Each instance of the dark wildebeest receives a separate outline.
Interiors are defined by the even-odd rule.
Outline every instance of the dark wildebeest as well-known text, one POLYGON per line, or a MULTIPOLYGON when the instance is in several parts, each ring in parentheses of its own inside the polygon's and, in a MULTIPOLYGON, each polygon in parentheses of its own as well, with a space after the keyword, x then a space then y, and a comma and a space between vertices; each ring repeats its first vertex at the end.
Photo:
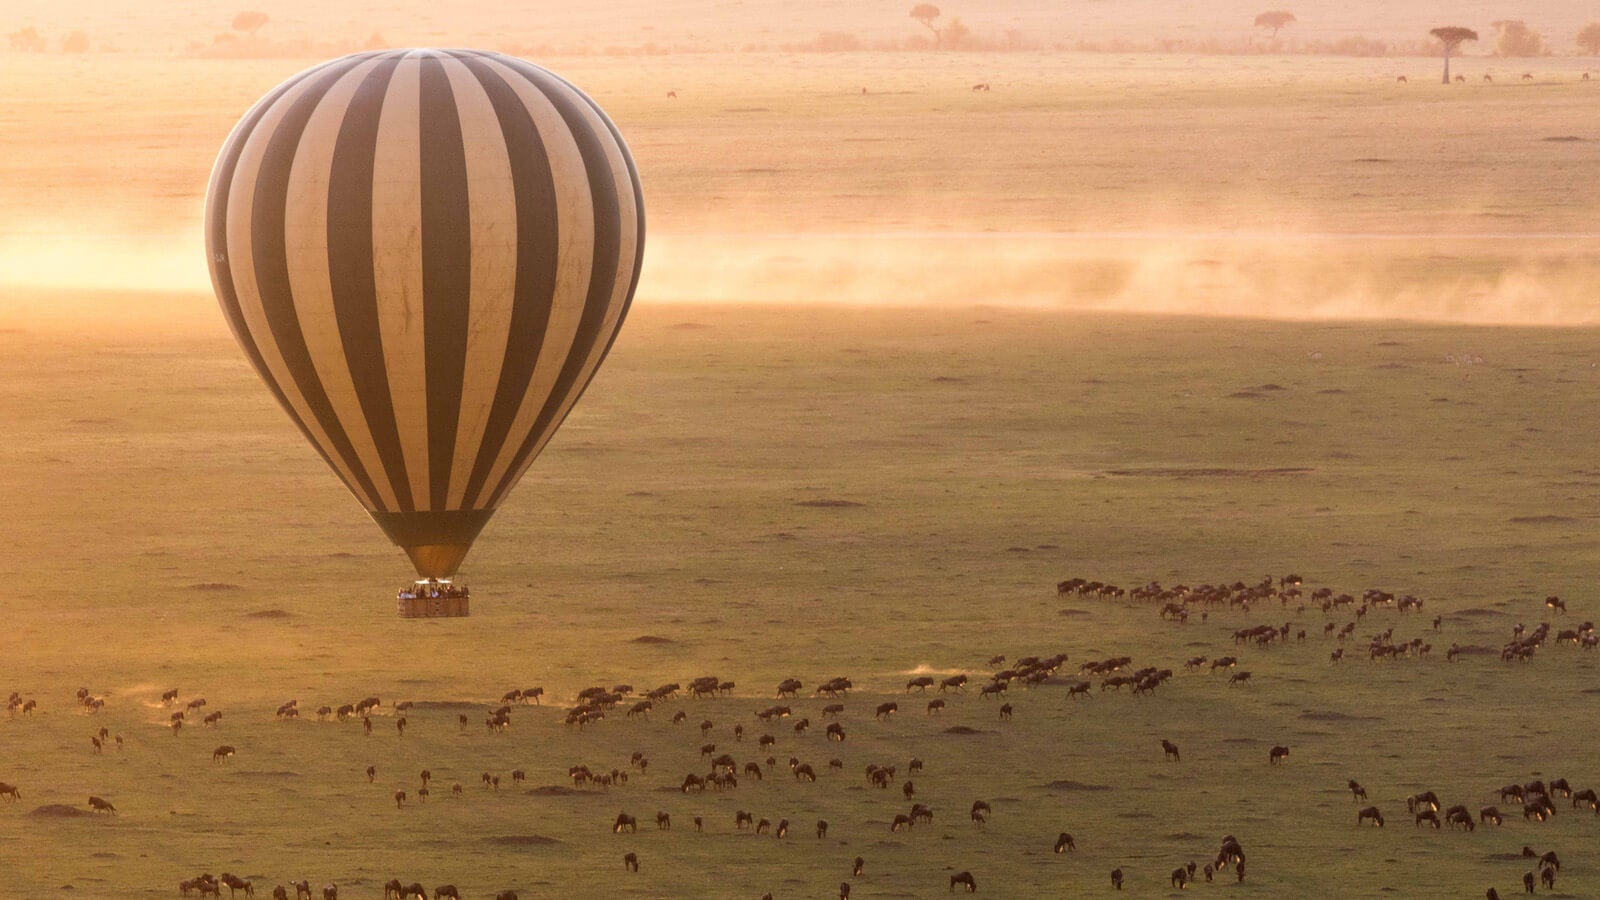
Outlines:
POLYGON ((775 832, 775 837, 780 839, 786 837, 789 827, 789 823, 787 819, 780 819, 775 832))
POLYGON ((771 824, 769 820, 765 818, 761 818, 757 823, 755 827, 755 832, 758 834, 764 834, 771 828, 771 824))
POLYGON ((839 900, 849 900, 850 897, 851 887, 848 882, 841 882, 839 889, 839 900))
POLYGON ((860 877, 864 871, 864 857, 857 856, 853 862, 852 873, 853 877, 860 877))
POLYGON ((403 790, 397 790, 394 794, 394 799, 398 808, 403 808, 407 798, 407 793, 403 790))
POLYGON ((330 883, 322 888, 323 900, 338 900, 338 889, 336 884, 330 883))
POLYGON ((1523 884, 1525 889, 1525 893, 1530 894, 1535 893, 1535 888, 1536 878, 1534 873, 1530 871, 1524 874, 1522 878, 1523 884))
POLYGON ((1111 871, 1110 876, 1113 887, 1117 890, 1121 891, 1123 883, 1123 872, 1119 867, 1111 871))
POLYGON ((631 833, 636 833, 637 829, 636 817, 620 812, 613 825, 613 833, 619 833, 625 828, 631 833))
POLYGON ((403 896, 402 892, 405 885, 397 878, 384 883, 384 900, 403 900, 403 896))
POLYGON ((975 823, 982 824, 986 822, 988 817, 992 814, 992 809, 988 802, 981 800, 975 800, 971 807, 970 816, 975 823))
POLYGON ((1502 900, 1495 888, 1492 887, 1487 889, 1485 895, 1486 900, 1502 900))
POLYGON ((1009 702, 1000 706, 999 711, 999 718, 1004 719, 1009 719, 1012 717, 1013 707, 1009 702))
POLYGON ((519 897, 515 891, 504 891, 496 893, 495 900, 519 900, 519 897))
POLYGON ((4 797, 9 801, 13 801, 20 800, 20 791, 17 786, 2 782, 0 782, 0 797, 4 797))
POLYGON ((290 883, 296 890, 296 900, 312 900, 312 891, 308 881, 303 879, 300 881, 290 883))
POLYGON ((816 834, 818 839, 824 839, 826 836, 828 828, 828 823, 824 820, 819 819, 816 824, 816 834))
POLYGON ((1361 800, 1366 799, 1367 795, 1365 788, 1353 779, 1348 781, 1348 787, 1352 794, 1354 800, 1361 800))
POLYGON ((222 745, 215 749, 212 756, 213 762, 222 762, 234 755, 236 751, 234 747, 230 745, 222 745))
POLYGON ((1175 744, 1168 740, 1164 739, 1160 741, 1164 751, 1164 758, 1169 758, 1175 761, 1181 761, 1179 749, 1175 744))
POLYGON ((1239 671, 1230 676, 1229 685, 1247 682, 1251 677, 1250 671, 1239 671))
POLYGON ((1377 827, 1383 828, 1384 820, 1378 808, 1374 806, 1369 806, 1362 809, 1358 812, 1358 825, 1363 824, 1366 820, 1371 819, 1377 827))
POLYGON ((254 897, 252 881, 240 878, 229 873, 223 873, 218 880, 230 889, 230 898, 235 897, 235 891, 242 890, 246 897, 254 897))
POLYGON ((1441 824, 1435 811, 1431 809, 1426 809, 1415 813, 1414 820, 1414 826, 1421 827, 1425 822, 1432 824, 1436 830, 1441 828, 1441 824))
POLYGON ((976 893, 976 882, 970 871, 963 871, 951 876, 950 877, 950 890, 953 891, 958 884, 965 886, 967 893, 976 893))
POLYGON ((459 892, 453 884, 451 885, 445 885, 436 887, 433 895, 434 900, 446 900, 447 897, 450 900, 460 900, 459 892))
POLYGON ((1555 870, 1546 868, 1540 871, 1540 880, 1543 886, 1548 890, 1553 890, 1556 875, 1555 870))
POLYGON ((116 809, 112 803, 97 796, 89 796, 88 803, 93 812, 105 812, 112 815, 116 815, 116 809))
POLYGON ((1280 745, 1271 748, 1269 752, 1269 764, 1279 764, 1290 755, 1290 751, 1288 747, 1280 745))
POLYGON ((1488 806, 1480 809, 1478 822, 1485 823, 1492 821, 1497 826, 1503 825, 1503 817, 1496 807, 1492 806, 1488 806))
POLYGON ((878 706, 875 713, 875 718, 882 720, 887 720, 893 713, 898 711, 898 705, 894 702, 885 702, 878 706))
POLYGON ((658 811, 655 818, 658 830, 670 830, 671 826, 671 822, 670 815, 664 811, 658 811))
POLYGON ((736 811, 736 829, 741 830, 747 826, 752 826, 754 822, 753 814, 742 810, 736 811))
POLYGON ((1171 886, 1181 889, 1185 887, 1188 880, 1188 873, 1185 867, 1180 867, 1172 871, 1170 878, 1171 886))
POLYGON ((1539 859, 1538 867, 1542 869, 1549 869, 1560 870, 1560 861, 1555 851, 1549 851, 1541 856, 1539 859))
POLYGON ((905 814, 896 814, 893 819, 891 825, 891 832, 897 832, 903 829, 910 830, 913 826, 913 822, 910 816, 905 814))
POLYGON ((1054 847, 1054 853, 1059 854, 1069 851, 1075 851, 1075 843, 1071 834, 1063 832, 1059 835, 1054 847))
POLYGON ((1593 789, 1585 789, 1573 793, 1571 798, 1573 808, 1577 808, 1580 804, 1589 806, 1596 811, 1597 815, 1600 815, 1600 798, 1593 789))
POLYGON ((639 869, 638 859, 636 853, 632 852, 627 852, 623 858, 625 871, 631 871, 637 873, 639 869))
POLYGON ((278 885, 274 887, 273 896, 273 900, 288 900, 288 896, 286 888, 282 885, 278 885))

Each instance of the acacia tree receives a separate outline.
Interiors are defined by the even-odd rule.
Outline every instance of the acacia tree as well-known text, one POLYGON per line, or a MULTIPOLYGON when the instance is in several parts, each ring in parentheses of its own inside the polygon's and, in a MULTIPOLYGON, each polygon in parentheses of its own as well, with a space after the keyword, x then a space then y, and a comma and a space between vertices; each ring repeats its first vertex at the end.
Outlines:
POLYGON ((1442 42, 1444 49, 1444 66, 1443 83, 1450 84, 1449 63, 1450 53, 1462 43, 1468 40, 1475 41, 1479 39, 1477 32, 1468 28, 1456 26, 1433 28, 1429 33, 1442 42))
POLYGON ((1272 28, 1272 38, 1276 38, 1280 28, 1298 21, 1292 12, 1275 10, 1262 13, 1255 17, 1254 24, 1258 27, 1272 28))
POLYGON ((941 30, 932 24, 941 14, 940 8, 930 3, 920 3, 911 8, 910 17, 917 20, 931 31, 935 38, 935 47, 940 48, 942 35, 941 30))
POLYGON ((1585 26, 1577 35, 1576 42, 1579 47, 1587 50, 1593 55, 1600 56, 1600 22, 1593 22, 1585 26))

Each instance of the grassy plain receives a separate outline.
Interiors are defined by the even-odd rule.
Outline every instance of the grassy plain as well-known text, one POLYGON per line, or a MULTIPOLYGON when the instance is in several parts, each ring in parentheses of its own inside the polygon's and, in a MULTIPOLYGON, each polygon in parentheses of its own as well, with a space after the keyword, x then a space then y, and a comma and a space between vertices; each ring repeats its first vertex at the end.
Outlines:
POLYGON ((1600 784, 1591 721, 1597 657, 1564 646, 1515 668, 1481 655, 1445 664, 1448 643, 1498 648, 1514 623, 1542 620, 1544 595, 1568 597, 1572 622, 1596 616, 1596 329, 1411 323, 1376 316, 1593 323, 1595 179, 1585 176, 1593 98, 1572 60, 1544 60, 1536 83, 1426 84, 1436 62, 1074 57, 773 56, 549 61, 599 98, 628 136, 644 175, 656 241, 634 313, 599 380, 469 558, 475 614, 466 620, 399 621, 389 599, 406 566, 274 408, 192 279, 197 212, 212 154, 243 107, 301 64, 124 58, 0 60, 18 101, 0 110, 0 178, 9 186, 0 344, 6 610, 0 689, 39 699, 35 716, 0 720, 0 779, 21 786, 23 801, 0 806, 0 858, 10 896, 167 896, 199 870, 342 885, 341 897, 377 897, 388 878, 548 897, 825 897, 849 879, 856 898, 946 896, 947 871, 971 869, 988 897, 1058 897, 1105 890, 1112 866, 1129 872, 1128 896, 1165 896, 1169 870, 1237 834, 1251 855, 1246 882, 1197 888, 1258 896, 1472 896, 1519 883, 1523 843, 1562 852, 1561 891, 1594 893, 1597 818, 1586 814, 1465 834, 1405 828, 1403 797, 1426 787, 1476 810, 1501 783, 1543 776, 1600 784), (1054 582, 1075 575, 1123 583, 1230 581, 1293 572, 1345 592, 1378 587, 1426 597, 1425 617, 1375 613, 1356 632, 1431 637, 1433 659, 1329 666, 1321 614, 1267 609, 1169 625, 1144 606, 1055 597, 1054 582), (912 672, 984 672, 992 654, 1131 655, 1140 666, 1233 652, 1232 629, 1286 620, 1311 632, 1308 642, 1240 653, 1254 685, 1183 674, 1148 699, 1109 693, 1069 704, 1059 686, 1014 693, 1012 722, 972 695, 932 718, 900 691, 912 672), (843 746, 823 741, 818 699, 794 703, 811 734, 778 723, 775 779, 690 798, 672 787, 701 763, 698 721, 744 762, 778 680, 853 677, 843 746), (738 682, 736 694, 572 732, 551 707, 518 710, 502 736, 477 724, 504 690, 541 684, 557 706, 593 682, 652 686, 707 673, 738 682), (279 702, 338 705, 371 694, 419 703, 403 739, 384 715, 369 738, 354 724, 273 721, 279 702), (936 825, 890 835, 902 795, 865 787, 863 766, 926 759, 916 786, 936 825), (554 794, 570 764, 624 768, 635 749, 651 756, 650 773, 608 793, 554 794), (173 686, 225 713, 217 728, 167 733, 158 693, 173 686), (118 804, 117 819, 32 817, 37 806, 83 803, 91 792, 118 804), (1358 831, 1345 779, 1363 781, 1392 827, 1358 831), (1364 318, 1278 322, 1098 311, 1094 308, 1364 318), (784 841, 733 832, 736 808, 794 825, 784 841), (846 768, 800 786, 783 774, 788 756, 846 768), (431 801, 393 808, 424 767, 437 776, 431 801), (484 789, 480 773, 529 772, 526 788, 484 789), (94 717, 73 709, 78 686, 109 698, 94 717), (88 738, 104 724, 125 747, 94 756, 88 738), (646 823, 637 836, 608 833, 619 809, 646 823), (995 804, 986 829, 964 817, 976 798, 995 804), (93 84, 76 106, 45 87, 93 84), (902 714, 879 724, 870 708, 894 696, 902 714), (1291 745, 1289 765, 1268 768, 1266 747, 1291 745), (1061 830, 1076 835, 1075 855, 1048 852, 1061 830), (1161 737, 1183 747, 1183 764, 1162 762, 1161 737), (671 833, 648 826, 658 808, 674 815, 671 833), (118 290, 59 287, 70 275, 118 290))

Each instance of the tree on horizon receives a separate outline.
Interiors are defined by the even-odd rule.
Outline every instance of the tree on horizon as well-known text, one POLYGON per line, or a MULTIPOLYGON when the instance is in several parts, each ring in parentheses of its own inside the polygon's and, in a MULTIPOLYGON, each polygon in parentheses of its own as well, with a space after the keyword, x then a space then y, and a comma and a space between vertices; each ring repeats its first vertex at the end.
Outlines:
POLYGON ((1297 21, 1293 13, 1281 10, 1270 10, 1255 16, 1254 26, 1272 28, 1272 33, 1271 37, 1275 39, 1280 29, 1297 21))
POLYGON ((942 30, 933 25, 933 21, 941 15, 940 8, 930 3, 918 3, 910 10, 910 17, 917 20, 931 31, 935 38, 935 48, 939 49, 942 44, 942 30))
POLYGON ((1443 83, 1450 84, 1449 61, 1451 51, 1467 40, 1475 41, 1479 39, 1477 32, 1468 28, 1457 26, 1447 26, 1431 29, 1429 33, 1443 43, 1444 49, 1444 68, 1443 83))
POLYGON ((1576 38, 1576 42, 1579 47, 1588 50, 1592 55, 1600 56, 1600 22, 1591 22, 1582 28, 1576 38))

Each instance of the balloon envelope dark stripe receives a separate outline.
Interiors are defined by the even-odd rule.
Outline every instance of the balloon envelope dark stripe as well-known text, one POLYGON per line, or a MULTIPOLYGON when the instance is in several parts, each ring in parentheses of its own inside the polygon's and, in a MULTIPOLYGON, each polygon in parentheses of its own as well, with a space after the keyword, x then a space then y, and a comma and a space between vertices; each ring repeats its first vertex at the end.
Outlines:
POLYGON ((298 389, 333 446, 326 449, 342 458, 367 496, 377 496, 371 477, 365 470, 327 396, 301 330, 290 281, 285 217, 288 183, 300 139, 311 113, 335 81, 360 61, 351 59, 344 65, 332 67, 315 75, 312 84, 295 99, 268 140, 256 181, 251 230, 255 274, 261 302, 279 352, 298 389))
POLYGON ((313 437, 305 422, 294 408, 275 379, 271 378, 261 351, 245 322, 233 276, 233 261, 229 254, 227 236, 227 215, 232 184, 243 147, 273 104, 300 81, 327 67, 338 65, 340 61, 335 59, 281 84, 258 102, 235 127, 216 162, 209 188, 206 215, 206 245, 213 287, 230 329, 251 365, 263 379, 273 396, 319 455, 332 467, 332 460, 325 449, 313 437))
POLYGON ((610 306, 619 259, 619 213, 616 183, 617 173, 612 171, 601 140, 564 89, 568 85, 543 70, 518 60, 511 60, 507 63, 537 86, 555 106, 576 140, 588 175, 594 210, 594 244, 592 274, 581 323, 564 365, 530 435, 518 449, 504 478, 492 488, 486 505, 496 507, 521 474, 530 456, 561 422, 556 418, 569 394, 584 389, 578 380, 590 353, 602 338, 601 329, 610 306))
POLYGON ((343 117, 332 158, 327 201, 327 240, 331 291, 346 360, 359 403, 385 471, 370 475, 386 479, 395 493, 399 510, 416 510, 398 434, 379 321, 379 309, 373 259, 373 179, 379 119, 385 95, 399 60, 386 58, 365 76, 343 117))
POLYGON ((462 60, 483 87, 493 107, 509 152, 517 222, 517 269, 511 322, 505 356, 480 447, 466 488, 464 505, 477 505, 485 481, 501 451, 517 414, 525 398, 545 337, 555 290, 559 227, 554 183, 545 147, 527 109, 498 73, 476 57, 466 56, 462 60))

